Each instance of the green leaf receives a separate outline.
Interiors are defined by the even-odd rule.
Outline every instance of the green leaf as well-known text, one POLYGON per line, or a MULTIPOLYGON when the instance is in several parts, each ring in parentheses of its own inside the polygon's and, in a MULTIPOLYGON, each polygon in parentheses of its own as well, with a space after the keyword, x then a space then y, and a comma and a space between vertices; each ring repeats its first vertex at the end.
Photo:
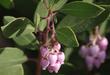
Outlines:
POLYGON ((52 8, 55 2, 55 0, 48 0, 48 4, 50 9, 52 8))
POLYGON ((0 69, 0 74, 3 75, 24 75, 24 71, 22 65, 20 64, 18 65, 16 65, 8 67, 4 69, 2 69, 4 68, 0 69))
POLYGON ((27 48, 32 50, 36 50, 36 49, 38 42, 36 39, 36 37, 31 33, 29 34, 23 35, 16 37, 13 38, 13 39, 17 45, 23 48, 27 48))
POLYGON ((107 32, 106 31, 108 23, 108 19, 107 19, 101 24, 100 29, 100 34, 103 35, 107 32))
POLYGON ((65 28, 60 28, 56 30, 57 32, 57 37, 59 41, 63 44, 68 47, 74 47, 79 46, 79 44, 77 40, 76 36, 73 30, 69 27, 63 27, 65 28))
POLYGON ((95 0, 84 0, 82 1, 91 3, 95 0))
POLYGON ((108 11, 105 11, 103 12, 98 16, 95 18, 80 18, 69 15, 65 16, 63 20, 59 23, 57 28, 70 27, 71 27, 72 30, 76 33, 77 33, 87 30, 91 29, 97 25, 99 25, 108 17, 109 13, 108 11))
POLYGON ((4 25, 8 24, 10 22, 15 20, 16 18, 12 16, 4 16, 3 21, 4 25))
POLYGON ((72 15, 76 17, 86 18, 95 17, 101 14, 105 9, 95 4, 85 2, 77 1, 76 2, 72 2, 65 5, 61 10, 61 12, 67 14, 72 15))
POLYGON ((17 18, 11 21, 5 25, 1 27, 3 33, 6 38, 11 38, 25 34, 30 33, 32 33, 34 30, 33 25, 32 27, 33 23, 28 19, 23 17, 24 18, 17 18))
POLYGON ((52 8, 53 12, 54 11, 61 9, 63 6, 68 0, 59 0, 58 2, 57 0, 57 4, 56 2, 52 8))
POLYGON ((36 26, 34 27, 38 27, 39 24, 41 19, 39 14, 38 13, 35 14, 36 16, 35 15, 36 19, 35 17, 34 22, 36 26))
POLYGON ((12 7, 13 1, 14 0, 1 0, 0 3, 0 5, 4 6, 3 7, 8 9, 12 7))
POLYGON ((35 12, 34 18, 36 21, 36 19, 37 14, 36 16, 37 12, 41 17, 46 17, 48 15, 48 11, 46 7, 42 1, 40 2, 39 3, 35 12))
POLYGON ((4 68, 10 66, 20 64, 28 60, 27 59, 27 58, 21 50, 17 48, 7 47, 5 48, 1 48, 0 51, 1 51, 0 56, 0 68, 4 68))
POLYGON ((65 61, 68 62, 71 55, 74 50, 72 49, 74 48, 65 48, 64 52, 65 54, 65 61))
POLYGON ((47 25, 47 21, 44 19, 43 21, 42 19, 38 26, 38 29, 41 31, 43 31, 47 25))

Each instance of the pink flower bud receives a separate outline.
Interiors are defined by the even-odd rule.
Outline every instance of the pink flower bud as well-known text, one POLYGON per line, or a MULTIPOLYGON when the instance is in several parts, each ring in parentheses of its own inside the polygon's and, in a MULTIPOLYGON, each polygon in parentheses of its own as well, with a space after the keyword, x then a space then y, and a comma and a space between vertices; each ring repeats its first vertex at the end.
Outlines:
POLYGON ((60 43, 55 43, 53 47, 54 50, 58 51, 62 48, 61 47, 60 43))
POLYGON ((50 63, 50 66, 54 66, 57 61, 57 54, 55 53, 51 53, 48 55, 48 59, 50 63))
POLYGON ((106 56, 106 52, 104 51, 100 51, 98 55, 98 57, 101 63, 104 63, 106 56))
POLYGON ((97 45, 92 45, 91 47, 90 45, 89 51, 90 55, 94 57, 96 57, 98 54, 100 50, 99 46, 97 45))
POLYGON ((57 59, 61 64, 65 64, 64 63, 65 56, 63 52, 59 52, 57 56, 58 56, 58 59, 57 59))
POLYGON ((91 56, 87 56, 86 58, 86 62, 88 70, 91 71, 93 68, 94 62, 94 58, 91 56))
POLYGON ((87 47, 83 45, 84 46, 81 46, 79 53, 82 58, 85 58, 88 54, 88 48, 87 47))
POLYGON ((56 72, 57 74, 61 66, 60 62, 57 62, 54 67, 55 74, 56 72))
POLYGON ((45 57, 49 51, 48 52, 48 47, 41 46, 40 49, 41 56, 45 57))
POLYGON ((97 43, 99 46, 101 50, 106 50, 108 43, 108 41, 106 37, 103 37, 103 38, 97 41, 97 43))
POLYGON ((54 67, 49 65, 48 67, 48 71, 51 73, 55 72, 54 71, 54 67))
POLYGON ((48 69, 48 70, 51 74, 53 72, 58 73, 59 70, 61 66, 60 62, 56 62, 54 66, 50 66, 49 64, 48 69))
POLYGON ((46 69, 49 65, 49 61, 46 59, 42 58, 40 63, 42 67, 43 70, 47 70, 46 69))
POLYGON ((95 64, 96 68, 99 68, 101 65, 100 59, 96 58, 94 61, 94 66, 95 64))

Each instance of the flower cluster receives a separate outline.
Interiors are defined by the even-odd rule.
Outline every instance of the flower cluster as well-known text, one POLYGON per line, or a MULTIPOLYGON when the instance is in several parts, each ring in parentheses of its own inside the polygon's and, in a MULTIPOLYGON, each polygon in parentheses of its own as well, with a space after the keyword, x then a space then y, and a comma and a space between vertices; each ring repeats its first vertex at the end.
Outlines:
POLYGON ((99 68, 100 67, 102 63, 104 63, 106 56, 106 51, 108 43, 108 41, 106 37, 100 37, 102 38, 97 38, 96 42, 94 43, 96 44, 91 44, 88 46, 89 45, 85 45, 81 46, 81 48, 79 52, 80 56, 85 59, 87 66, 88 70, 92 70, 93 68, 94 67, 99 68))
POLYGON ((65 57, 64 53, 60 51, 61 47, 62 46, 58 43, 55 43, 53 47, 51 48, 52 47, 42 46, 40 48, 40 52, 42 57, 40 63, 42 67, 43 70, 47 70, 46 69, 51 73, 53 72, 58 73, 59 70, 62 64, 64 64, 64 61, 65 57))

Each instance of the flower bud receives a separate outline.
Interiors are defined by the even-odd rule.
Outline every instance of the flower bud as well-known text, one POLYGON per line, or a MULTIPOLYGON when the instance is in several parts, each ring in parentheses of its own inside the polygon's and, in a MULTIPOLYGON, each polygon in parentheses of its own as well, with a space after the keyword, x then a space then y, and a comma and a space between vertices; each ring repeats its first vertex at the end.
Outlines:
POLYGON ((53 47, 54 50, 58 51, 62 48, 61 47, 60 43, 55 43, 53 47))
POLYGON ((98 54, 100 50, 99 46, 97 45, 92 45, 91 47, 90 45, 89 51, 90 55, 94 57, 96 57, 98 54))
POLYGON ((40 63, 43 70, 47 70, 46 69, 49 65, 49 61, 47 59, 43 58, 42 58, 40 63))
POLYGON ((85 58, 88 54, 88 48, 87 47, 83 45, 84 46, 81 46, 79 53, 82 58, 85 58))
POLYGON ((49 51, 48 52, 48 47, 41 46, 40 49, 41 56, 45 57, 49 51))
POLYGON ((55 72, 54 71, 54 67, 49 65, 48 67, 48 71, 51 73, 55 72))
POLYGON ((101 50, 106 50, 108 43, 108 41, 106 37, 103 37, 103 38, 97 41, 97 43, 99 46, 101 50))
POLYGON ((57 56, 58 56, 58 59, 57 59, 61 64, 65 64, 64 63, 65 56, 63 52, 59 52, 57 56))
POLYGON ((94 65, 96 66, 97 70, 101 65, 100 59, 96 58, 95 60, 94 58, 94 65))
POLYGON ((54 67, 55 74, 56 72, 57 74, 61 66, 60 62, 57 62, 54 67))
POLYGON ((55 53, 51 53, 48 55, 48 59, 49 61, 51 66, 54 66, 57 61, 57 54, 55 53))
POLYGON ((101 63, 104 63, 106 56, 106 52, 104 51, 100 51, 98 55, 98 57, 101 63))
POLYGON ((94 62, 94 58, 91 56, 87 56, 86 58, 86 62, 88 70, 91 71, 93 68, 94 62))

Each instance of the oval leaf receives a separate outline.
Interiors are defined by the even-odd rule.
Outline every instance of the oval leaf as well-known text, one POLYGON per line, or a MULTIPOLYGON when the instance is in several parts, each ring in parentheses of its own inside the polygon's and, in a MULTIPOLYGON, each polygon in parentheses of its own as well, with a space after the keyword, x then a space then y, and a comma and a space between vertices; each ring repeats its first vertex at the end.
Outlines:
POLYGON ((17 18, 11 21, 5 25, 1 27, 3 34, 6 38, 11 38, 21 35, 21 34, 32 33, 34 30, 33 25, 32 27, 33 23, 28 19, 26 18, 17 18), (28 29, 29 29, 29 30, 28 31, 28 29))
POLYGON ((38 42, 36 39, 36 38, 32 33, 30 34, 23 35, 16 37, 13 38, 13 39, 17 45, 23 48, 27 48, 32 50, 36 50, 36 49, 38 42))
POLYGON ((28 60, 27 59, 27 58, 21 50, 17 48, 7 47, 5 48, 1 48, 0 51, 1 51, 0 56, 0 68, 4 68, 10 66, 20 64, 28 60))
POLYGON ((99 25, 108 17, 109 13, 108 11, 105 11, 103 12, 98 16, 95 18, 80 18, 69 15, 65 16, 61 22, 59 23, 57 28, 68 27, 70 27, 75 33, 79 33, 83 31, 91 29, 97 25, 99 25))
POLYGON ((55 11, 61 9, 63 6, 68 0, 59 0, 58 2, 53 5, 52 10, 55 11))
POLYGON ((0 69, 0 74, 3 75, 24 75, 24 71, 22 65, 20 63, 19 65, 15 65, 10 67, 0 69))
POLYGON ((64 28, 57 29, 57 37, 60 42, 66 46, 70 47, 74 47, 79 46, 79 44, 77 40, 76 36, 72 29, 68 27, 64 27, 64 28))
POLYGON ((75 2, 72 2, 65 5, 61 10, 62 13, 64 13, 78 17, 88 18, 91 17, 95 17, 102 13, 105 9, 95 4, 84 2, 79 1, 75 2))

